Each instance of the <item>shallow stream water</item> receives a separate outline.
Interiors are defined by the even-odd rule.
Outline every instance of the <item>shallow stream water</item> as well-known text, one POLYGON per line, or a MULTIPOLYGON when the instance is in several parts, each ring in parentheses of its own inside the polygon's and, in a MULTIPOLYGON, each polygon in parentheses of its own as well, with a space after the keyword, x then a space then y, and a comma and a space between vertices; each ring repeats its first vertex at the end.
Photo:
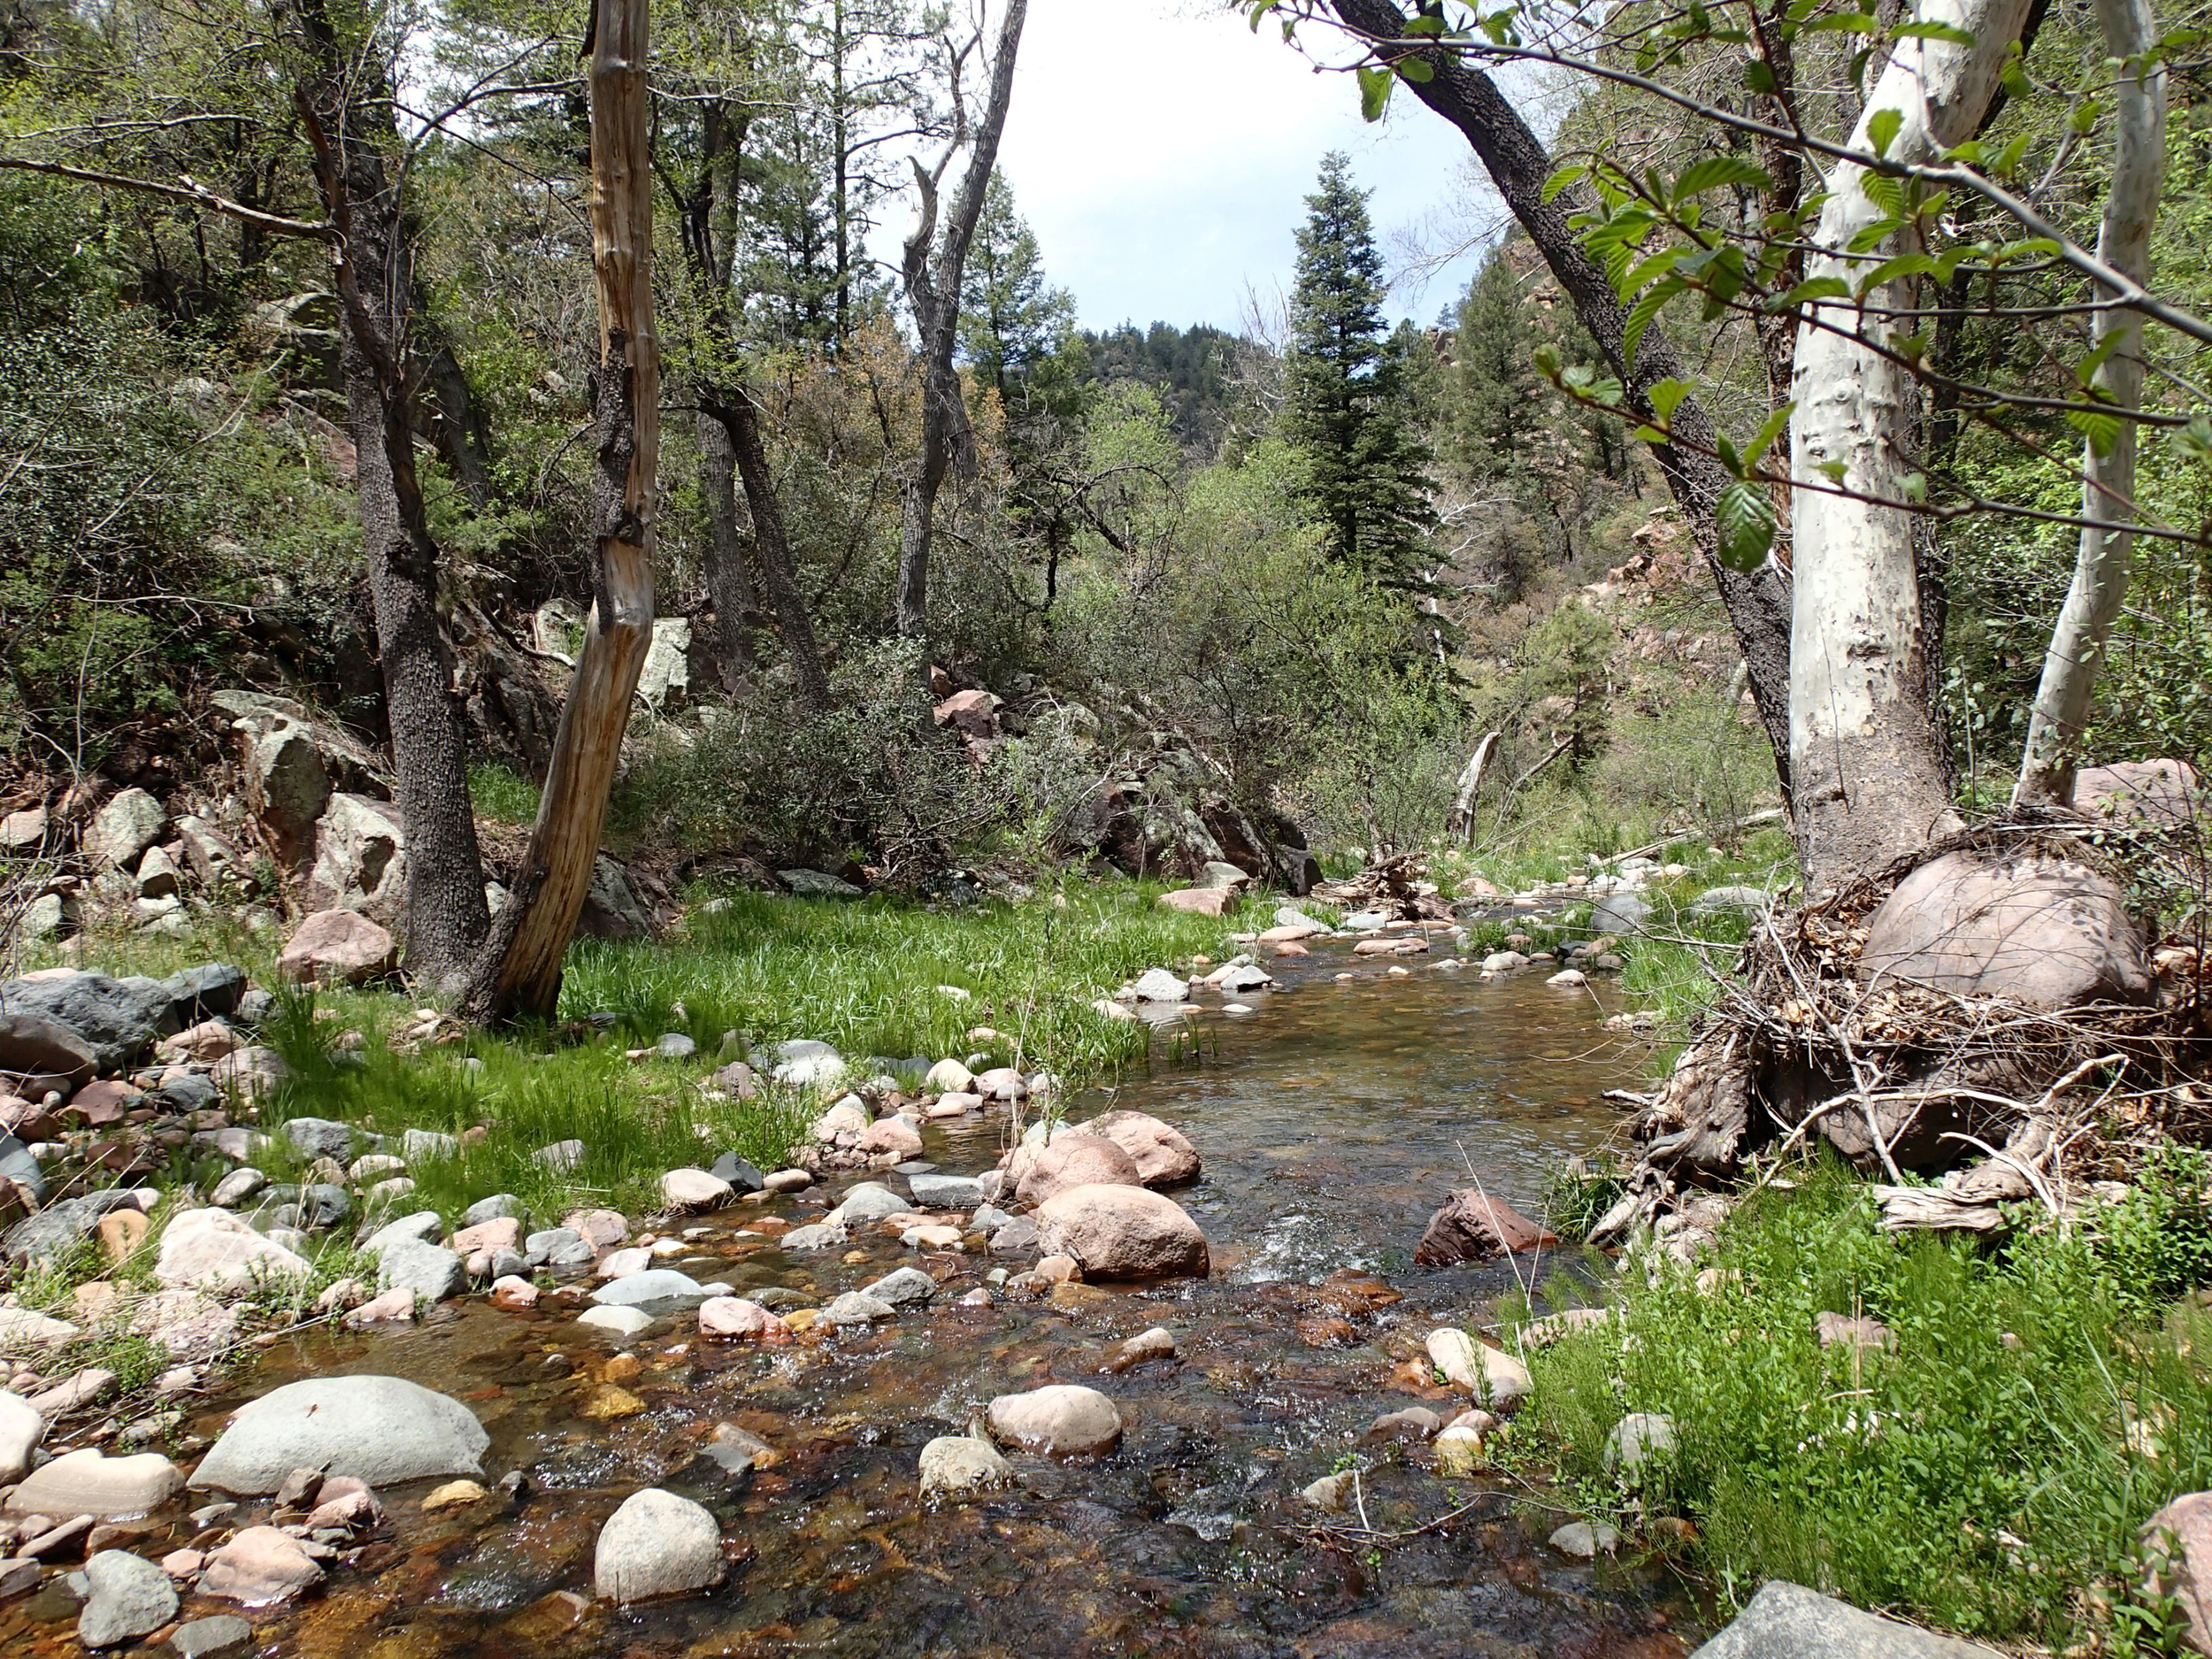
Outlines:
MULTIPOLYGON (((1430 1211, 1469 1177, 1533 1214, 1553 1164, 1605 1143, 1618 1122, 1599 1095, 1636 1068, 1601 1028, 1604 987, 1552 989, 1537 972, 1486 983, 1423 964, 1403 978, 1322 944, 1236 1017, 1208 996, 1187 1020, 1200 1057, 1173 1059, 1163 1033, 1154 1069, 1077 1101, 1075 1118, 1120 1105, 1179 1126, 1205 1158, 1202 1179, 1176 1194, 1212 1241, 1212 1277, 1148 1289, 1064 1286, 1050 1300, 952 1307, 995 1263, 984 1256, 930 1257, 945 1286, 933 1309, 777 1351, 699 1343, 681 1315, 628 1347, 601 1339, 549 1297, 526 1316, 467 1301, 397 1333, 321 1337, 275 1350, 191 1425, 211 1439, 239 1402, 302 1373, 371 1371, 403 1375, 468 1401, 493 1435, 486 1479, 521 1469, 530 1490, 439 1516, 419 1512, 425 1487, 388 1493, 388 1536, 298 1609, 257 1623, 263 1653, 349 1659, 688 1659, 692 1655, 1374 1655, 1660 1656, 1694 1644, 1684 1606, 1626 1565, 1572 1563, 1542 1541, 1561 1517, 1510 1483, 1440 1478, 1425 1451, 1363 1439, 1376 1416, 1426 1400, 1450 1413, 1419 1356, 1434 1325, 1480 1318, 1516 1268, 1415 1269, 1410 1256, 1430 1211), (961 1430, 992 1396, 1050 1381, 1085 1383, 1113 1396, 1127 1426, 1117 1452, 1064 1465, 1016 1455, 1019 1489, 951 1507, 919 1502, 915 1463, 928 1438, 961 1430), (622 1497, 649 1483, 699 1499, 720 1516, 733 1554, 730 1578, 710 1595, 626 1611, 587 1606, 596 1530, 622 1497), (1355 1453, 1368 1525, 1402 1539, 1327 1533, 1298 1492, 1355 1453), (734 1481, 698 1449, 726 1422, 763 1436, 779 1457, 734 1481), (1109 1375, 1101 1364, 1119 1340, 1156 1324, 1176 1333, 1179 1356, 1109 1375)), ((822 1302, 915 1259, 891 1237, 856 1241, 865 1259, 792 1255, 737 1231, 764 1215, 814 1219, 819 1205, 786 1200, 729 1212, 678 1268, 747 1293, 778 1285, 822 1302)), ((926 1156, 950 1173, 979 1173, 996 1162, 1002 1125, 928 1130, 926 1156)), ((71 1651, 66 1624, 35 1621, 31 1646, 71 1651)))

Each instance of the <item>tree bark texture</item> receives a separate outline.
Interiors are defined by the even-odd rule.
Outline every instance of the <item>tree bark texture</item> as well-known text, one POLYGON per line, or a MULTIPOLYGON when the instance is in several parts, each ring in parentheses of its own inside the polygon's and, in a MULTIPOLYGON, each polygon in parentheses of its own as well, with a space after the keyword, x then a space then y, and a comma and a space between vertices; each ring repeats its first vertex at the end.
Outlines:
POLYGON ((383 156, 396 141, 390 126, 388 87, 344 42, 320 0, 312 0, 301 14, 315 70, 297 97, 313 143, 318 183, 341 237, 334 243, 349 425, 354 443, 365 557, 408 856, 405 953, 411 972, 448 988, 463 979, 488 926, 480 854, 468 790, 465 715, 436 610, 438 549, 430 531, 413 461, 413 405, 404 360, 409 295, 404 222, 383 156))
MULTIPOLYGON (((2122 336, 2098 372, 2095 382, 2119 412, 2117 434, 2102 454, 2093 442, 2085 442, 2083 506, 2077 566, 2047 654, 2014 798, 2016 803, 2070 806, 2093 690, 2104 660, 2108 634, 2127 593, 2137 438, 2131 413, 2139 407, 2143 379, 2141 320, 2132 310, 2106 309, 2093 314, 2092 343, 2101 348, 2115 333, 2122 336)), ((2103 209, 2098 249, 2102 262, 2140 284, 2147 281, 2149 241, 2162 188, 2165 152, 2166 71, 2162 62, 2141 69, 2159 35, 2148 0, 2098 0, 2096 9, 2109 57, 2128 64, 2114 84, 2116 122, 2112 188, 2103 209)))
MULTIPOLYGON (((1870 311, 1847 299, 1816 303, 1801 321, 1794 359, 1792 447, 1793 569, 1790 759, 1801 869, 1811 893, 1880 867, 1959 826, 1950 798, 1947 752, 1934 710, 1936 626, 1922 599, 1913 513, 1878 503, 1903 501, 1907 477, 1916 471, 1917 390, 1911 370, 1883 351, 1890 333, 1910 333, 1911 278, 1870 294, 1870 311), (1822 467, 1842 465, 1841 495, 1822 467)), ((1972 34, 1973 46, 1909 39, 1897 46, 1860 115, 1850 145, 1871 151, 1873 122, 1899 121, 1886 154, 1897 162, 1932 164, 1977 132, 2028 12, 2028 0, 1928 0, 1920 15, 1972 34)), ((1835 164, 1805 273, 1849 282, 1903 250, 1897 234, 1857 255, 1847 251, 1855 236, 1886 215, 1864 191, 1862 168, 1835 164)))
POLYGON ((918 333, 925 373, 922 446, 902 492, 901 554, 896 588, 896 628, 902 638, 926 639, 928 565, 936 500, 953 462, 972 442, 954 360, 964 262, 985 199, 1009 105, 1014 69, 1028 0, 1007 0, 991 64, 985 108, 974 133, 965 171, 941 232, 937 234, 937 188, 944 167, 953 157, 949 149, 934 175, 914 163, 920 199, 918 223, 903 247, 903 280, 918 333))
POLYGON ((537 818, 510 899, 480 964, 469 1006, 478 1018, 551 1017, 557 1011, 565 951, 588 894, 627 718, 652 631, 659 372, 651 289, 653 185, 649 143, 649 7, 646 0, 595 0, 588 49, 594 262, 600 319, 600 356, 594 388, 596 464, 593 482, 594 603, 557 735, 537 818))
MULTIPOLYGON (((1569 225, 1571 215, 1594 206, 1578 188, 1563 191, 1548 204, 1541 195, 1553 165, 1540 140, 1489 77, 1446 49, 1377 47, 1379 58, 1420 57, 1433 72, 1426 82, 1406 82, 1407 89, 1463 133, 1620 380, 1634 412, 1649 419, 1648 388, 1663 379, 1690 380, 1658 326, 1644 332, 1632 363, 1624 357, 1626 314, 1606 276, 1569 225)), ((1716 507, 1731 478, 1717 461, 1691 449, 1656 443, 1652 449, 1696 543, 1706 557, 1748 670, 1754 703, 1770 741, 1786 799, 1792 781, 1789 717, 1791 578, 1773 559, 1751 575, 1728 570, 1717 557, 1716 507)), ((1354 32, 1376 43, 1402 39, 1406 18, 1394 0, 1331 0, 1338 17, 1354 32)), ((1697 398, 1689 396, 1677 406, 1670 425, 1687 443, 1709 448, 1713 426, 1697 398)))

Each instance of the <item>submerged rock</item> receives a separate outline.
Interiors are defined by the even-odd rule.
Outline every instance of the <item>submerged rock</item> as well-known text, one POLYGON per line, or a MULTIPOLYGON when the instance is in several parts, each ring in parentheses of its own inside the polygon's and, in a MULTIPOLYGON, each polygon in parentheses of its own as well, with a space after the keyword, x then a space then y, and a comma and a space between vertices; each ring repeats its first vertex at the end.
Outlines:
POLYGON ((926 1444, 919 1456, 920 1491, 923 1496, 941 1495, 961 1496, 972 1493, 1005 1487, 1014 1484, 1013 1469, 994 1447, 970 1435, 937 1437, 926 1444))

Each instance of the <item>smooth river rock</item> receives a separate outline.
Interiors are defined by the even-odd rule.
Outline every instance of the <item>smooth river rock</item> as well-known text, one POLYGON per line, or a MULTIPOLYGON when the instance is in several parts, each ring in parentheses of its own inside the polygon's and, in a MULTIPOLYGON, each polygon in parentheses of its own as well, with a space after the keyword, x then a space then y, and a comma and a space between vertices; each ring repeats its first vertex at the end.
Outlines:
POLYGON ((36 1469, 11 1493, 4 1508, 11 1513, 69 1517, 88 1514, 99 1519, 123 1519, 148 1515, 164 1506, 185 1484, 181 1472, 167 1456, 153 1452, 105 1458, 96 1448, 86 1448, 61 1455, 36 1469))
POLYGON ((192 1486, 250 1495, 275 1492, 293 1469, 309 1467, 352 1477, 377 1487, 433 1476, 480 1476, 488 1435, 468 1408, 457 1401, 396 1377, 358 1375, 312 1378, 282 1386, 242 1408, 193 1476, 192 1486))
POLYGON ((993 1436, 1025 1449, 1053 1456, 1095 1455, 1110 1449, 1120 1438, 1123 1425, 1114 1402, 1098 1390, 1072 1385, 1049 1385, 1024 1393, 998 1396, 987 1407, 987 1424, 993 1436))
POLYGON ((271 1525, 245 1528, 212 1554, 198 1587, 201 1596, 229 1601, 251 1608, 276 1605, 295 1597, 324 1578, 324 1570, 297 1540, 271 1525))
POLYGON ((1173 1201, 1138 1186, 1085 1185, 1064 1191, 1043 1202, 1033 1214, 1041 1253, 1069 1255, 1081 1264, 1087 1279, 1143 1279, 1178 1276, 1204 1277, 1210 1263, 1207 1241, 1194 1221, 1173 1201))
POLYGON ((20 1395, 0 1389, 0 1487, 19 1482, 31 1467, 32 1457, 42 1440, 46 1426, 42 1414, 20 1395))
POLYGON ((1107 1112, 1082 1125, 1087 1133, 1112 1141, 1132 1159, 1142 1185, 1154 1187, 1179 1184, 1198 1179, 1202 1163, 1194 1145, 1171 1125, 1149 1114, 1123 1110, 1107 1112))
POLYGON ((125 1550, 111 1549, 94 1554, 83 1570, 88 1591, 77 1628, 78 1640, 88 1648, 96 1649, 123 1645, 159 1629, 174 1617, 180 1601, 167 1574, 157 1563, 125 1550))
POLYGON ((1076 1131, 1059 1133, 1031 1159, 1019 1176, 1016 1190, 1018 1202, 1039 1206, 1061 1193, 1084 1186, 1120 1185, 1137 1187, 1143 1185, 1136 1162, 1118 1144, 1103 1136, 1076 1131))
POLYGON ((634 1493, 609 1517, 598 1538, 595 1558, 595 1589, 599 1597, 624 1603, 695 1592, 718 1583, 724 1570, 720 1529, 712 1514, 697 1503, 656 1487, 634 1493))
POLYGON ((1497 1410, 1508 1409, 1526 1396, 1532 1384, 1528 1371, 1519 1360, 1490 1345, 1478 1342, 1463 1330, 1448 1327, 1433 1331, 1427 1340, 1427 1350, 1433 1363, 1453 1385, 1471 1390, 1497 1410))
POLYGON ((222 1209, 203 1208, 179 1212, 164 1228, 154 1271, 156 1280, 165 1287, 229 1288, 247 1286, 264 1277, 310 1277, 314 1270, 299 1254, 262 1235, 237 1216, 222 1209))

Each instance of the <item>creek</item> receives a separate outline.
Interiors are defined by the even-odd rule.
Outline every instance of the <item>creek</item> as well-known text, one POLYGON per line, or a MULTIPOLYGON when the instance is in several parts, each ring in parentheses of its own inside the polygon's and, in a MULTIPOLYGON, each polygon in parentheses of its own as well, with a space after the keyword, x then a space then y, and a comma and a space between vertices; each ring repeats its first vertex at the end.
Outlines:
MULTIPOLYGON (((302 1374, 373 1371, 407 1377, 466 1401, 493 1436, 485 1479, 522 1470, 526 1493, 426 1516, 416 1488, 385 1493, 390 1530, 299 1607, 256 1619, 262 1651, 326 1659, 688 1659, 692 1655, 1388 1655, 1655 1656, 1684 1653, 1689 1612, 1666 1584, 1624 1563, 1574 1563, 1543 1542, 1563 1517, 1509 1478, 1442 1479, 1424 1448, 1368 1439, 1375 1417, 1419 1402, 1456 1410, 1421 1356, 1435 1325, 1478 1322, 1521 1275, 1589 1271, 1571 1256, 1429 1271, 1412 1266, 1413 1245, 1445 1193, 1473 1179, 1534 1216, 1557 1160, 1601 1148, 1619 1125, 1600 1091, 1634 1078, 1638 1062, 1601 1028, 1609 987, 1549 987, 1539 970, 1487 982, 1422 964, 1401 978, 1321 941, 1238 1017, 1210 997, 1156 1040, 1153 1068, 1072 1102, 1077 1120, 1118 1105, 1179 1126, 1203 1154, 1204 1176, 1176 1193, 1212 1242, 1211 1277, 1144 1288, 1064 1286, 1050 1298, 953 1306, 995 1264, 986 1256, 930 1257, 946 1284, 933 1307, 776 1349, 702 1342, 681 1314, 624 1346, 579 1325, 555 1296, 518 1315, 468 1298, 395 1333, 306 1338, 271 1350, 188 1425, 211 1440, 239 1402, 302 1374), (956 1505, 919 1500, 915 1463, 928 1438, 961 1431, 994 1395, 1049 1382, 1085 1383, 1113 1396, 1127 1427, 1110 1456, 1062 1464, 1014 1454, 1019 1488, 956 1505), (733 1571, 713 1594, 629 1609, 588 1605, 596 1532, 622 1497, 649 1483, 700 1500, 721 1519, 733 1571), (738 1425, 775 1448, 773 1463, 733 1479, 700 1450, 718 1424, 738 1425), (1348 1456, 1358 1462, 1364 1517, 1318 1514, 1298 1494, 1348 1456), (1112 1375, 1101 1367, 1117 1342, 1156 1324, 1176 1334, 1179 1355, 1112 1375)), ((856 1235, 855 1253, 790 1254, 742 1229, 763 1216, 816 1219, 817 1203, 782 1199, 725 1213, 674 1266, 749 1294, 772 1286, 821 1302, 916 1259, 895 1238, 856 1235)), ((925 1156, 949 1173, 979 1173, 996 1162, 1004 1124, 928 1129, 925 1156)), ((60 1606, 28 1608, 34 1647, 72 1650, 60 1606)))

